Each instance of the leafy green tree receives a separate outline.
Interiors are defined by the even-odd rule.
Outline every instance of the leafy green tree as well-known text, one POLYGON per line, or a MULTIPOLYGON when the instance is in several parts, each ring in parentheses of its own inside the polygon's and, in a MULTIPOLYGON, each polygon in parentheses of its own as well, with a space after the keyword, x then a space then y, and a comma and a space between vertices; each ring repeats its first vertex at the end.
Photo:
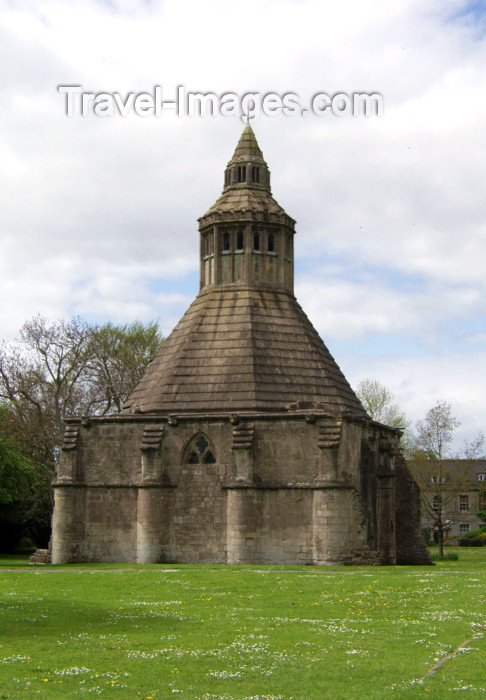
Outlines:
POLYGON ((37 464, 23 452, 19 444, 12 433, 12 413, 7 406, 3 405, 0 409, 0 547, 4 550, 11 550, 20 538, 25 535, 32 537, 42 537, 42 526, 47 531, 50 525, 50 517, 37 519, 34 512, 38 507, 44 497, 45 490, 44 486, 47 476, 46 470, 42 466, 37 464), (31 527, 36 523, 36 527, 31 527))
POLYGON ((110 323, 94 329, 92 333, 92 356, 89 364, 91 391, 90 400, 90 412, 103 415, 119 412, 130 394, 141 379, 147 367, 159 349, 163 341, 156 322, 145 325, 138 321, 124 326, 116 326, 110 323))
POLYGON ((370 417, 375 421, 393 427, 400 428, 403 432, 401 440, 401 446, 406 455, 410 451, 411 437, 410 430, 411 422, 407 419, 406 415, 399 406, 395 402, 395 398, 390 390, 376 379, 366 378, 359 382, 356 389, 356 393, 364 408, 370 417))
POLYGON ((0 507, 25 501, 32 492, 34 484, 39 480, 39 475, 35 465, 22 451, 18 444, 8 431, 9 413, 7 407, 0 405, 0 507))
POLYGON ((394 401, 394 395, 390 392, 388 388, 375 379, 366 378, 358 383, 356 393, 366 411, 371 418, 376 421, 392 427, 404 428, 410 423, 405 414, 394 401))
MULTIPOLYGON (((484 523, 486 523, 486 509, 482 509, 482 510, 477 511, 476 516, 484 523)), ((484 496, 483 497, 484 499, 484 496)))

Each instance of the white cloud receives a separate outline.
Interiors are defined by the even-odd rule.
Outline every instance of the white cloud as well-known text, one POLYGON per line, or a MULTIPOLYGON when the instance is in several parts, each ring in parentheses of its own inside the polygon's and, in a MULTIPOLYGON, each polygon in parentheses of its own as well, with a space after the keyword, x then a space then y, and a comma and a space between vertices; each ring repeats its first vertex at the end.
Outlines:
POLYGON ((165 332, 173 326, 197 290, 198 248, 197 220, 220 195, 223 172, 243 125, 240 120, 218 118, 178 119, 168 112, 160 118, 66 118, 58 84, 78 84, 93 91, 149 91, 158 83, 170 98, 177 85, 208 92, 295 91, 304 102, 317 92, 379 91, 385 98, 384 118, 259 118, 254 128, 271 169, 274 196, 297 221, 298 298, 327 342, 355 347, 355 361, 344 355, 356 379, 373 375, 391 386, 417 416, 422 402, 450 396, 469 420, 485 425, 486 414, 479 397, 484 368, 486 209, 483 187, 486 153, 486 24, 480 6, 461 0, 397 0, 378 6, 370 0, 326 4, 318 0, 249 0, 243 5, 232 0, 168 0, 164 2, 32 0, 5 4, 0 22, 1 87, 0 98, 0 185, 2 193, 0 281, 2 337, 13 337, 24 320, 39 312, 51 318, 79 314, 102 321, 160 318, 165 332), (400 346, 400 369, 392 352, 389 361, 379 347, 400 346))
POLYGON ((449 324, 449 331, 443 342, 451 343, 451 335, 464 343, 463 323, 469 321, 473 323, 483 313, 484 297, 476 287, 465 285, 447 285, 441 282, 428 282, 413 289, 408 287, 406 277, 401 288, 396 288, 390 278, 382 278, 378 273, 362 273, 358 267, 353 267, 354 279, 349 279, 350 269, 343 266, 310 267, 297 278, 296 293, 316 328, 323 337, 336 341, 360 339, 378 334, 398 336, 421 347, 437 342, 445 324, 449 324), (456 332, 453 323, 461 325, 456 332))
POLYGON ((452 405, 452 411, 461 424, 455 432, 454 441, 452 448, 454 452, 460 452, 464 441, 471 441, 479 430, 486 434, 486 424, 484 406, 484 396, 486 392, 486 374, 477 369, 484 367, 486 362, 486 349, 465 356, 459 353, 435 353, 404 356, 386 356, 374 357, 357 355, 344 357, 341 366, 352 385, 356 387, 359 381, 367 377, 376 378, 391 390, 397 402, 414 425, 425 417, 426 412, 441 399, 452 405))

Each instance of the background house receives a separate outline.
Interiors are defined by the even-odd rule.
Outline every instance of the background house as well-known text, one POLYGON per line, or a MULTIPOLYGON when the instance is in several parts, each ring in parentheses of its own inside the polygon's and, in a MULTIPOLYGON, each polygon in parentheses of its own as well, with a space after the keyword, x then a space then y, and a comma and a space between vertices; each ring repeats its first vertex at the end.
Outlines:
POLYGON ((413 464, 413 471, 420 486, 422 495, 422 528, 429 531, 430 540, 437 541, 439 525, 441 520, 444 531, 444 539, 457 538, 471 530, 476 530, 486 524, 476 513, 486 508, 486 459, 445 459, 439 461, 429 460, 413 464))

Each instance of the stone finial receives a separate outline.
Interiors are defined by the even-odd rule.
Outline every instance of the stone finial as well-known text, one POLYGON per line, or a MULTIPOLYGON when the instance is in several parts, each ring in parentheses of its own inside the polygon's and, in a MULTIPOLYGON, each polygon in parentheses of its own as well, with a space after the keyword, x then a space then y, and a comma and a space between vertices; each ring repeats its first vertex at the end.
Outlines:
POLYGON ((321 449, 336 447, 339 445, 341 435, 342 419, 328 419, 319 425, 319 432, 318 447, 321 449))
POLYGON ((253 441, 255 425, 254 423, 245 423, 239 425, 233 429, 233 437, 232 450, 239 449, 250 449, 252 445, 253 441))
POLYGON ((62 446, 62 451, 68 451, 75 450, 77 446, 77 442, 79 433, 79 423, 77 424, 68 424, 65 429, 62 446))
POLYGON ((140 449, 143 451, 155 450, 160 449, 161 444, 164 430, 164 425, 148 425, 145 426, 140 449))

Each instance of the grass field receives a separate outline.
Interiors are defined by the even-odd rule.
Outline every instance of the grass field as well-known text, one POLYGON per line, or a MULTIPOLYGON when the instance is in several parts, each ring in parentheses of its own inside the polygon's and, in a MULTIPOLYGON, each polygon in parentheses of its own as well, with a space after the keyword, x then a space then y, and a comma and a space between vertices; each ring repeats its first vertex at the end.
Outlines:
POLYGON ((448 697, 486 698, 486 548, 454 549, 460 560, 437 563, 435 567, 321 568, 243 567, 162 565, 140 566, 114 565, 27 566, 25 557, 0 558, 0 698, 60 698, 101 696, 115 700, 128 698, 243 699, 385 698, 448 697))

